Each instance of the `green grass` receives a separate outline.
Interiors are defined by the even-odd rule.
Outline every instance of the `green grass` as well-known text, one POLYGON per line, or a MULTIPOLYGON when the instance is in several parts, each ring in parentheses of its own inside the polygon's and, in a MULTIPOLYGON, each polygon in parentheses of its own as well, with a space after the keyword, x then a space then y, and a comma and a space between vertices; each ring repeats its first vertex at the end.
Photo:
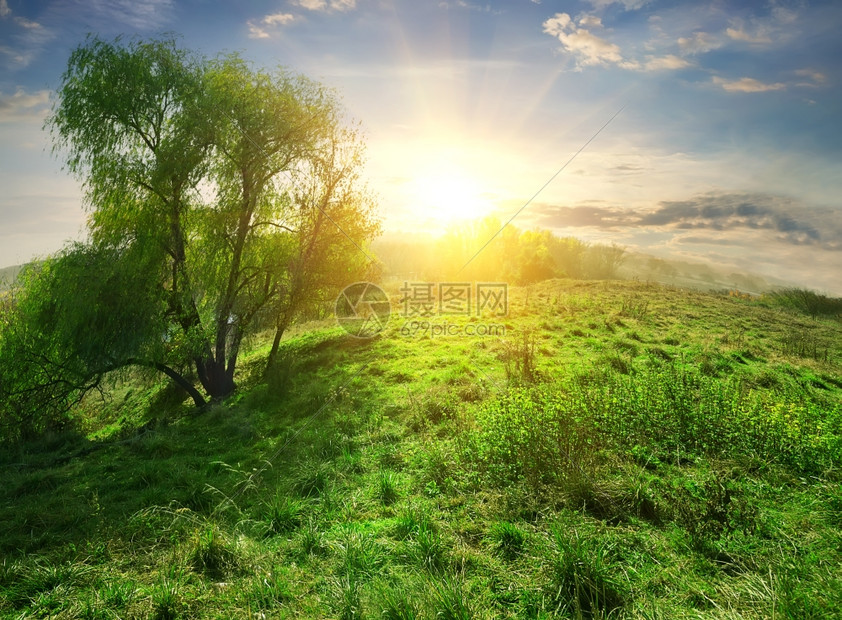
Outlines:
MULTIPOLYGON (((379 339, 351 340, 328 322, 298 327, 282 345, 281 366, 263 378, 267 342, 257 339, 243 361, 237 396, 198 416, 165 384, 143 374, 124 377, 74 411, 75 428, 0 449, 0 617, 163 618, 217 617, 468 618, 638 617, 819 618, 842 615, 842 475, 842 325, 835 316, 815 314, 775 298, 744 298, 629 282, 554 281, 512 290, 505 337, 403 337, 399 315, 379 339)), ((454 324, 478 323, 476 318, 447 317, 454 324)))

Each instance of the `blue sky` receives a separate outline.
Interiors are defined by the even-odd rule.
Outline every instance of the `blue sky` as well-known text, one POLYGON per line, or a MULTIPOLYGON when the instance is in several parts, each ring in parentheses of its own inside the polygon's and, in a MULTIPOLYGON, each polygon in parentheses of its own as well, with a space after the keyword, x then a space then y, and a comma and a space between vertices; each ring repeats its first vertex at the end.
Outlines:
POLYGON ((366 173, 389 235, 436 232, 461 218, 492 213, 505 219, 524 204, 622 105, 623 110, 514 222, 521 227, 541 226, 590 240, 615 241, 632 249, 774 276, 842 295, 842 82, 840 78, 842 3, 829 1, 695 2, 628 0, 470 2, 465 0, 279 0, 242 3, 195 0, 0 0, 0 267, 58 250, 65 240, 81 236, 85 218, 78 181, 63 172, 42 125, 70 51, 90 32, 106 38, 177 33, 185 46, 209 55, 235 50, 262 67, 287 66, 335 87, 366 133, 369 159, 366 173))

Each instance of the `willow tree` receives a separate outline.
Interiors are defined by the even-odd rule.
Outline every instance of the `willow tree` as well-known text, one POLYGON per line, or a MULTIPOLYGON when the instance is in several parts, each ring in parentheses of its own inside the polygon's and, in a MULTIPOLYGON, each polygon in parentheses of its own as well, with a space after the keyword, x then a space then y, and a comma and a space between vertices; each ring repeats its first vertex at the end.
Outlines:
MULTIPOLYGON (((108 367, 138 363, 164 366, 177 374, 182 385, 192 368, 205 396, 218 400, 232 393, 238 356, 244 337, 268 326, 281 332, 310 299, 329 295, 333 286, 350 281, 366 266, 366 254, 360 250, 377 231, 372 202, 358 179, 363 149, 358 131, 348 123, 336 96, 322 85, 291 72, 256 70, 234 54, 209 60, 179 48, 173 40, 108 42, 92 37, 72 53, 49 121, 57 152, 66 155, 67 167, 83 180, 92 246, 126 254, 137 244, 154 245, 159 262, 147 268, 159 297, 158 314, 147 319, 160 328, 142 331, 156 340, 152 359, 121 353, 108 367)), ((115 283, 113 312, 132 306, 133 290, 115 283)), ((198 391, 192 394, 198 405, 205 401, 198 391)))

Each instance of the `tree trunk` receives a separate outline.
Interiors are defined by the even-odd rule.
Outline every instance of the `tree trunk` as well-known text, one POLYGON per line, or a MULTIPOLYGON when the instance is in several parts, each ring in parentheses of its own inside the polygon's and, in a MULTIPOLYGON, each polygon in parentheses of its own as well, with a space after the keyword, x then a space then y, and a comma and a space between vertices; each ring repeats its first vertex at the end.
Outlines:
POLYGON ((202 395, 191 382, 175 370, 163 363, 152 361, 134 359, 130 359, 125 363, 138 365, 153 368, 165 374, 171 379, 189 395, 197 407, 201 409, 208 404, 202 395))
POLYGON ((277 355, 282 337, 285 331, 286 325, 282 324, 277 326, 272 346, 267 361, 266 371, 267 371, 273 367, 276 361, 277 355))

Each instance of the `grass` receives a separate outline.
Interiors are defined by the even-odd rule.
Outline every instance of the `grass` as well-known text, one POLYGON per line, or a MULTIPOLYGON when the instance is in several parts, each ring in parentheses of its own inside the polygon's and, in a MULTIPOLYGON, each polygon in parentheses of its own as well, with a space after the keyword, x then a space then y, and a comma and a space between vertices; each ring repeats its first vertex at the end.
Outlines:
POLYGON ((842 326, 836 316, 780 299, 708 294, 640 283, 552 281, 512 290, 505 337, 404 337, 401 316, 376 340, 352 340, 328 323, 298 327, 282 345, 282 366, 263 379, 267 343, 258 338, 243 360, 239 394, 197 416, 161 383, 146 376, 127 376, 75 410, 75 428, 0 449, 0 617, 178 618, 189 617, 479 618, 832 617, 842 614, 842 493, 842 326))

